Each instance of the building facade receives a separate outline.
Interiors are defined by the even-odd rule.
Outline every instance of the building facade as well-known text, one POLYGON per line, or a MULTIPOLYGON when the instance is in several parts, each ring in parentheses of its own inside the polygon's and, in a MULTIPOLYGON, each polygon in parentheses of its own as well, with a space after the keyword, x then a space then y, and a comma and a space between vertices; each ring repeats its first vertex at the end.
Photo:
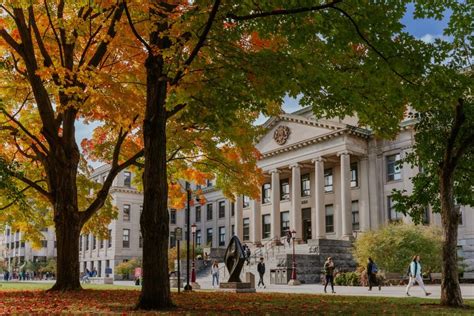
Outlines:
POLYGON ((18 230, 14 231, 10 226, 6 226, 1 240, 2 244, 4 260, 8 270, 11 271, 21 266, 26 262, 45 262, 50 258, 55 258, 57 253, 57 249, 54 229, 50 228, 45 228, 41 230, 43 237, 41 241, 40 247, 33 247, 32 243, 25 241, 24 237, 21 231, 18 230))

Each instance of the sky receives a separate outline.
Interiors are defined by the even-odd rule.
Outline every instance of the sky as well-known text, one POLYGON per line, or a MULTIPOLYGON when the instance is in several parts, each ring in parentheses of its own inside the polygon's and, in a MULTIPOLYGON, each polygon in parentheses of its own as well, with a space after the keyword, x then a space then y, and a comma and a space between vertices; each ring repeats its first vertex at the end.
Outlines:
MULTIPOLYGON (((447 25, 449 17, 449 12, 442 21, 431 19, 413 19, 413 5, 409 5, 407 12, 401 23, 405 25, 405 31, 406 31, 414 36, 427 42, 432 42, 436 38, 443 36, 443 30, 447 25)), ((76 136, 78 143, 84 138, 90 137, 93 129, 96 125, 85 125, 79 122, 77 125, 76 136)), ((302 108, 298 103, 297 99, 287 97, 284 99, 283 110, 288 113, 296 111, 302 108)), ((261 124, 265 122, 267 118, 262 115, 257 119, 256 124, 261 124)))

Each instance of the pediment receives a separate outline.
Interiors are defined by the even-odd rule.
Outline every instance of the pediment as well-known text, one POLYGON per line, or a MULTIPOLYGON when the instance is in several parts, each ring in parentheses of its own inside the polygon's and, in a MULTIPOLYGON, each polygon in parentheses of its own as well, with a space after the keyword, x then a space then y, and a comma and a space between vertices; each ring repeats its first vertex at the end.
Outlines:
POLYGON ((256 146, 257 149, 263 154, 285 147, 300 143, 325 135, 333 134, 346 128, 347 127, 343 124, 322 120, 309 119, 302 116, 288 114, 284 114, 267 121, 264 126, 267 128, 267 133, 262 136, 256 146))

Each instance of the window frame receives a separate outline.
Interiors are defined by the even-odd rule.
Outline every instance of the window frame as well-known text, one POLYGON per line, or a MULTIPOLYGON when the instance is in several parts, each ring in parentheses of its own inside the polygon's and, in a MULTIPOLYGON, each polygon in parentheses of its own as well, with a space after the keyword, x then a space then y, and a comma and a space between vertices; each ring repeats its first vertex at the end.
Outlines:
POLYGON ((351 202, 351 210, 352 226, 352 230, 355 231, 359 231, 360 229, 360 218, 359 201, 357 200, 355 200, 351 202), (357 223, 355 220, 355 216, 357 213, 357 223), (357 208, 355 209, 354 210, 354 205, 357 205, 357 208))
POLYGON ((130 222, 131 218, 131 205, 129 204, 123 204, 122 209, 123 216, 122 219, 125 222, 130 222))
POLYGON ((401 172, 402 166, 398 163, 401 159, 401 157, 400 153, 395 153, 397 154, 387 155, 386 158, 386 164, 387 182, 398 181, 402 180, 402 176, 401 172), (393 172, 389 169, 393 168, 393 172))
POLYGON ((130 229, 126 228, 125 227, 122 231, 122 248, 130 248, 130 229))
POLYGON ((242 239, 244 241, 249 241, 250 239, 250 218, 248 217, 242 219, 242 226, 243 230, 242 239))
POLYGON ((310 197, 311 195, 311 187, 310 174, 308 173, 301 175, 301 197, 310 197), (305 186, 307 183, 307 188, 305 188, 305 186))
POLYGON ((218 219, 225 218, 226 208, 226 201, 224 200, 218 202, 218 219))
POLYGON ((132 175, 130 171, 124 171, 123 174, 123 179, 124 187, 131 188, 131 185, 132 175))
POLYGON ((335 233, 335 226, 334 219, 335 214, 334 209, 334 205, 332 204, 329 204, 325 205, 325 231, 328 235, 329 234, 335 233), (332 214, 328 214, 328 208, 330 208, 332 212, 332 214), (329 224, 329 219, 331 219, 331 224, 329 224))
POLYGON ((280 201, 286 201, 290 199, 290 185, 289 178, 285 178, 287 179, 282 179, 280 182, 280 201))
POLYGON ((350 164, 350 172, 351 176, 350 181, 350 186, 351 188, 355 188, 359 187, 359 166, 358 162, 354 162, 350 164))
POLYGON ((334 179, 333 168, 326 168, 328 169, 324 169, 324 191, 325 193, 329 193, 334 192, 334 179))

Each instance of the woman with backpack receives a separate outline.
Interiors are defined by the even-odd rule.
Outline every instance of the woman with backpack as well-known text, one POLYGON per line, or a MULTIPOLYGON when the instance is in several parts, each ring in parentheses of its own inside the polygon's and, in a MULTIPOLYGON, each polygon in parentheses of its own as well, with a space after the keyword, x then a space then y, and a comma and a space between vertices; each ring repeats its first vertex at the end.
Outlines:
POLYGON ((368 260, 367 269, 368 282, 369 286, 369 291, 371 291, 373 286, 378 286, 380 292, 381 288, 381 285, 377 278, 378 268, 374 261, 369 256, 368 260))
POLYGON ((424 285, 422 274, 422 269, 420 261, 420 257, 419 255, 415 255, 412 260, 409 267, 409 281, 406 290, 406 296, 410 296, 409 292, 410 288, 414 285, 416 281, 420 287, 424 291, 426 296, 428 296, 432 294, 428 292, 427 291, 424 285))
POLYGON ((324 265, 324 271, 326 280, 324 288, 324 292, 327 293, 326 290, 328 283, 332 284, 331 285, 332 292, 333 294, 337 293, 334 291, 334 275, 335 265, 331 257, 328 257, 324 265))

